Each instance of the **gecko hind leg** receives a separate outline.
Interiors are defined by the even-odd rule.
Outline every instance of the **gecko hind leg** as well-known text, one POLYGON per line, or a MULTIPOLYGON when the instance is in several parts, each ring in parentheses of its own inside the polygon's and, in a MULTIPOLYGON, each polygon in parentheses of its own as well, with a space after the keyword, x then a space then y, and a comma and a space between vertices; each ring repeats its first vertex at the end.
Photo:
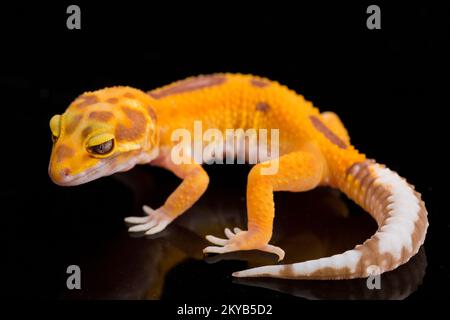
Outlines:
POLYGON ((321 115, 322 119, 327 127, 332 130, 335 134, 345 142, 348 144, 350 143, 350 138, 348 133, 347 130, 339 117, 336 113, 328 111, 324 112, 322 112, 321 115))
POLYGON ((276 254, 280 260, 284 258, 284 252, 281 248, 268 244, 272 236, 274 213, 274 208, 273 191, 292 191, 297 192, 310 190, 314 188, 322 181, 325 167, 325 161, 318 150, 313 147, 304 150, 290 153, 266 163, 260 163, 254 166, 250 172, 248 179, 247 192, 248 231, 242 231, 239 229, 234 229, 234 234, 230 229, 225 229, 226 239, 209 235, 205 238, 215 246, 207 246, 203 252, 206 253, 219 253, 219 254, 243 250, 259 250, 276 254), (278 161, 278 170, 275 174, 269 175, 264 175, 262 170, 268 163, 273 168, 273 161, 278 161))

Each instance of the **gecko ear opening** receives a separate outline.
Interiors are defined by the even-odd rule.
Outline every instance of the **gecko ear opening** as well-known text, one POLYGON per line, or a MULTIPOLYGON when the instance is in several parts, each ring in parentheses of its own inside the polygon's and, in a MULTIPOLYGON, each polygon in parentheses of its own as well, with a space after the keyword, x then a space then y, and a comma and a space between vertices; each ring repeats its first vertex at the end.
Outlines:
POLYGON ((61 128, 61 116, 59 115, 54 115, 50 120, 49 124, 52 135, 52 136, 53 141, 57 141, 55 140, 59 137, 61 128))

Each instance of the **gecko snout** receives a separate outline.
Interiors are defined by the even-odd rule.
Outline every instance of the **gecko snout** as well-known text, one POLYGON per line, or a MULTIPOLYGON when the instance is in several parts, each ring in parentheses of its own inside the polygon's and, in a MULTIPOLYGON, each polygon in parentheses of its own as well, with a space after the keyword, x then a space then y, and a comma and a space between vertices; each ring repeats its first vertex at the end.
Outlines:
POLYGON ((68 184, 71 179, 71 170, 68 168, 53 168, 50 166, 48 171, 49 175, 49 176, 54 183, 63 186, 68 185, 68 184))

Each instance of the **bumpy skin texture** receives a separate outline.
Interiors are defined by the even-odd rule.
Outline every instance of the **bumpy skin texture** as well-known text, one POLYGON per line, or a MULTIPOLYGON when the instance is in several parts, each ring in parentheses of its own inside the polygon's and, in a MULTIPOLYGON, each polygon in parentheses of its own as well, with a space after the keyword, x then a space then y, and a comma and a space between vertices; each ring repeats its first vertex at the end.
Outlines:
POLYGON ((171 138, 174 131, 182 127, 194 135, 194 121, 202 121, 203 132, 210 128, 219 129, 225 134, 225 129, 279 129, 279 157, 256 164, 248 176, 247 199, 248 227, 246 231, 225 229, 226 238, 206 236, 213 245, 204 249, 204 253, 220 253, 256 249, 277 254, 281 260, 285 256, 282 249, 269 244, 272 234, 275 210, 273 196, 274 191, 306 191, 322 185, 338 188, 363 207, 376 219, 379 226, 377 233, 363 244, 340 255, 295 264, 269 266, 241 271, 233 275, 241 277, 262 276, 301 279, 343 279, 368 276, 391 270, 406 262, 417 252, 424 241, 428 224, 426 209, 419 195, 406 181, 390 170, 369 160, 352 146, 347 131, 336 114, 329 112, 322 113, 303 97, 276 82, 250 75, 230 74, 216 74, 189 78, 146 93, 129 87, 114 87, 83 94, 74 101, 62 116, 54 116, 50 123, 55 142, 50 160, 49 173, 53 181, 61 185, 75 185, 120 171, 125 171, 137 164, 147 163, 168 169, 183 180, 161 208, 154 210, 144 205, 145 217, 130 217, 125 220, 133 225, 129 231, 151 234, 161 231, 174 219, 193 205, 206 190, 209 180, 200 163, 174 164, 170 153, 177 143, 171 138), (261 171, 274 161, 278 161, 278 171, 271 175, 263 175, 261 171))

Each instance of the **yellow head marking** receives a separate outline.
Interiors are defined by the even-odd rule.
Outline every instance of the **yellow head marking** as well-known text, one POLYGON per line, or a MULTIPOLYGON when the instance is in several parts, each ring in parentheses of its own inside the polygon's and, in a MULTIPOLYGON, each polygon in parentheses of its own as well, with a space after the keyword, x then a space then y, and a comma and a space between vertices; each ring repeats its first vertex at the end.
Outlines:
POLYGON ((51 132, 54 138, 55 139, 59 137, 61 128, 61 116, 59 115, 55 115, 51 118, 50 122, 50 126, 51 132))
POLYGON ((50 125, 52 134, 56 137, 49 166, 49 174, 53 181, 62 185, 74 185, 86 182, 119 171, 124 171, 138 162, 144 162, 157 147, 156 116, 149 111, 153 109, 149 106, 151 98, 141 91, 127 87, 113 87, 83 94, 74 101, 61 116, 57 115, 51 118, 50 125))

